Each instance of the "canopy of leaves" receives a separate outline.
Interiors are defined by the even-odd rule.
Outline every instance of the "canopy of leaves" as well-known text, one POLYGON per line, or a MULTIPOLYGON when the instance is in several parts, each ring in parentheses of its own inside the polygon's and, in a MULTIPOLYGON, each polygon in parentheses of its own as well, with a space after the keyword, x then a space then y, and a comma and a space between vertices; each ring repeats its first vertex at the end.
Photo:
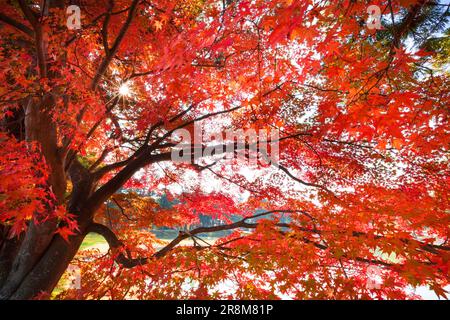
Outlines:
MULTIPOLYGON (((54 7, 39 21, 45 41, 47 67, 39 64, 40 50, 33 45, 38 34, 16 1, 3 0, 0 15, 0 116, 4 122, 30 101, 51 94, 53 103, 45 110, 57 128, 57 148, 67 157, 65 164, 79 163, 96 182, 89 204, 101 199, 89 230, 104 235, 111 249, 106 256, 94 250, 80 251, 72 263, 82 268, 82 289, 62 291, 57 298, 99 299, 258 298, 333 299, 417 298, 410 289, 424 284, 443 297, 450 282, 449 141, 450 80, 448 70, 448 33, 448 6, 435 1, 373 0, 383 13, 383 30, 367 29, 367 1, 331 1, 299 0, 168 1, 108 0, 80 1, 82 29, 66 29, 66 8, 54 7), (205 135, 219 135, 228 130, 253 129, 259 132, 277 129, 280 136, 278 166, 250 165, 244 160, 223 153, 191 163, 170 162, 170 151, 179 140, 171 133, 182 127, 193 133, 195 123, 203 123, 205 135), (173 242, 159 240, 151 230, 163 227, 180 230, 173 242), (199 227, 201 215, 215 218, 216 225, 199 227), (211 239, 200 236, 226 230, 225 236, 211 239), (379 286, 372 285, 371 270, 376 267, 379 286), (156 200, 167 196, 171 205, 161 206, 156 200), (113 185, 118 188, 104 196, 113 185)), ((68 174, 64 201, 54 205, 51 188, 46 185, 50 171, 39 157, 39 146, 13 137, 6 129, 0 135, 0 223, 12 236, 26 231, 26 224, 43 211, 60 219, 60 234, 70 242, 77 229, 68 205, 78 181, 68 174)), ((20 1, 38 12, 40 1, 20 1)))

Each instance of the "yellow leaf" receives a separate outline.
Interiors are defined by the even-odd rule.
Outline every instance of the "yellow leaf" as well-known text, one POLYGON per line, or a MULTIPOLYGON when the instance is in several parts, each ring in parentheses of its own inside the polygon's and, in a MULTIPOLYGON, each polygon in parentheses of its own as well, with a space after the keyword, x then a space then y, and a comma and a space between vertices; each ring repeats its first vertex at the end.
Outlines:
POLYGON ((157 31, 161 30, 163 25, 164 24, 160 21, 156 20, 154 23, 154 26, 157 31))
POLYGON ((393 147, 399 150, 399 148, 400 150, 403 144, 401 139, 396 139, 398 138, 394 139, 393 139, 392 143, 393 147))

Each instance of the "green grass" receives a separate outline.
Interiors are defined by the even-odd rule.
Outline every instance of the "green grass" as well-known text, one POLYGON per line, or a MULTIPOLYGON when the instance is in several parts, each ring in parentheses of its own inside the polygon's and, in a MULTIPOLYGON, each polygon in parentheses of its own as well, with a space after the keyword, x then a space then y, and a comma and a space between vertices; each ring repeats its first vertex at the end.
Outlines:
MULTIPOLYGON (((88 249, 97 245, 102 245, 107 243, 102 236, 95 233, 89 233, 85 238, 80 248, 80 250, 88 249)), ((162 240, 170 241, 174 239, 178 235, 178 231, 170 230, 162 232, 155 232, 157 237, 162 240)), ((205 234, 200 237, 209 242, 213 242, 218 238, 212 234, 205 234)), ((206 245, 202 241, 198 241, 203 245, 206 245)))
MULTIPOLYGON (((80 247, 80 250, 84 250, 100 245, 107 244, 107 243, 102 236, 95 233, 88 233, 80 247)), ((156 234, 158 238, 167 242, 171 241, 173 239, 178 235, 178 231, 170 230, 165 230, 156 234)), ((64 275, 60 280, 58 284, 53 291, 51 297, 55 299, 55 296, 64 291, 68 284, 68 280, 64 275)), ((217 240, 217 236, 212 236, 212 234, 204 234, 201 238, 211 244, 216 240, 217 240)), ((180 245, 185 245, 192 242, 191 240, 186 240, 180 245)), ((197 240, 200 245, 206 245, 206 243, 200 240, 197 240)))
POLYGON ((96 245, 99 244, 106 244, 106 242, 102 236, 95 233, 89 233, 85 238, 82 244, 81 245, 80 250, 83 250, 96 245))
MULTIPOLYGON (((95 233, 89 233, 85 238, 83 242, 80 247, 80 250, 88 249, 89 248, 95 246, 99 244, 106 244, 106 242, 102 236, 95 233)), ((59 293, 63 292, 68 285, 68 279, 63 275, 59 282, 53 291, 51 297, 53 298, 59 294, 59 293)))

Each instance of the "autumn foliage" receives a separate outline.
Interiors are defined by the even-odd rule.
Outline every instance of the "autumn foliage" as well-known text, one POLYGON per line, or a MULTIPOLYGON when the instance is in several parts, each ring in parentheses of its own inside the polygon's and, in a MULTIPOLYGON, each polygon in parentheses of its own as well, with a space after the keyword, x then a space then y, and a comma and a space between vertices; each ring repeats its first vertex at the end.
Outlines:
POLYGON ((441 54, 449 45, 428 41, 445 35, 449 7, 436 1, 396 0, 351 1, 183 0, 84 0, 74 1, 0 0, 0 298, 5 299, 30 299, 54 297, 61 299, 230 299, 415 299, 414 287, 426 286, 443 298, 450 282, 449 139, 450 81, 448 67, 441 54), (218 135, 228 130, 279 131, 279 156, 278 165, 248 165, 245 159, 224 153, 184 163, 173 161, 171 152, 179 141, 174 132, 182 128, 194 133, 195 124, 202 124, 206 135, 218 135), (53 291, 70 264, 81 268, 81 288, 53 291), (88 233, 99 233, 110 245, 107 255, 94 249, 78 250, 88 233), (80 8, 82 29, 68 30, 66 8, 73 3, 80 8), (382 8, 382 29, 371 29, 366 23, 369 4, 382 8), (161 240, 154 232, 158 227, 179 231, 172 241, 161 240), (203 216, 215 223, 201 226, 203 216))

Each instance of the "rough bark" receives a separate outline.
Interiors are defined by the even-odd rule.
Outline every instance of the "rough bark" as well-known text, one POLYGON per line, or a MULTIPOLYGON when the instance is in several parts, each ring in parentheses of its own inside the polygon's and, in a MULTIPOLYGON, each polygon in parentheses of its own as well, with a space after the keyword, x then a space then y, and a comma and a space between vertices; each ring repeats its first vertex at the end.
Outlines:
MULTIPOLYGON (((94 212, 101 204, 104 197, 114 192, 120 185, 112 184, 102 190, 101 197, 90 199, 95 187, 96 177, 76 161, 75 155, 69 154, 58 143, 56 124, 52 120, 51 111, 55 106, 58 87, 41 98, 27 98, 22 106, 25 116, 21 123, 25 129, 25 139, 39 144, 44 159, 49 169, 48 186, 57 199, 48 207, 49 213, 58 205, 66 204, 66 208, 70 213, 75 215, 80 231, 66 241, 55 233, 59 222, 53 219, 37 224, 31 223, 22 239, 9 240, 2 236, 0 244, 0 299, 30 299, 43 292, 50 293, 54 288, 82 243, 87 229, 92 222, 94 212), (72 194, 67 204, 65 197, 67 178, 67 170, 73 186, 72 194)), ((63 7, 67 4, 78 4, 78 1, 49 0, 42 0, 40 12, 29 6, 25 0, 19 0, 18 4, 22 11, 23 15, 31 25, 31 29, 4 15, 0 15, 1 20, 13 26, 33 39, 35 57, 34 62, 39 71, 39 78, 57 78, 58 74, 50 70, 47 59, 47 47, 46 36, 38 17, 48 15, 52 7, 63 7)), ((103 75, 118 49, 137 11, 139 0, 133 0, 126 20, 99 67, 91 87, 95 89, 98 82, 103 75)), ((128 170, 126 175, 122 173, 121 177, 128 177, 133 174, 132 170, 128 170)), ((16 132, 12 132, 16 137, 20 137, 16 132)), ((79 117, 81 122, 82 112, 79 117)))
MULTIPOLYGON (((56 202, 49 204, 47 210, 51 213, 55 206, 63 203, 64 199, 64 193, 66 189, 66 181, 64 169, 64 162, 59 155, 57 144, 57 136, 56 127, 51 118, 49 111, 54 102, 51 95, 48 95, 41 100, 33 99, 29 99, 25 111, 25 132, 27 141, 38 142, 43 156, 49 168, 50 176, 49 174, 48 184, 56 198, 56 202)), ((54 218, 38 224, 31 222, 19 249, 9 271, 9 274, 4 283, 0 291, 0 298, 8 298, 17 288, 26 275, 28 274, 50 243, 57 228, 57 222, 54 218)))
POLYGON ((20 285, 8 299, 16 300, 19 299, 31 299, 42 293, 49 294, 51 293, 78 250, 85 236, 84 231, 70 238, 69 243, 59 236, 53 237, 52 241, 43 255, 29 273, 25 276, 20 285))

